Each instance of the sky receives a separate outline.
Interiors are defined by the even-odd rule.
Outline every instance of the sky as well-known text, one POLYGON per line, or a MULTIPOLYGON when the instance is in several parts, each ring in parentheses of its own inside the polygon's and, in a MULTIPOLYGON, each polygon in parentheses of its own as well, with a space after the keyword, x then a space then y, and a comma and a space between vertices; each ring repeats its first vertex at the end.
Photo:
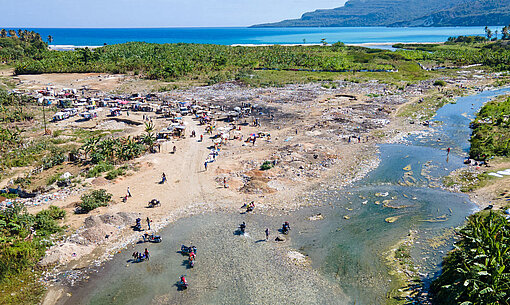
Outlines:
POLYGON ((260 23, 273 22, 300 17, 305 12, 342 6, 347 0, 137 0, 19 0, 15 1, 1 0, 2 14, 0 21, 0 27, 30 27, 34 28, 49 27, 83 27, 87 28, 100 27, 224 27, 247 26, 260 23))

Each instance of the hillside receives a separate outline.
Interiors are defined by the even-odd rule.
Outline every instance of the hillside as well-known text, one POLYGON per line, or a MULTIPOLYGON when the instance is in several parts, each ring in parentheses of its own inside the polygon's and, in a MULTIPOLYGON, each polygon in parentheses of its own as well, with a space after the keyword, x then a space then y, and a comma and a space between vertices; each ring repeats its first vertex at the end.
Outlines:
POLYGON ((303 14, 300 19, 286 20, 275 23, 257 25, 253 27, 327 27, 390 26, 466 26, 505 25, 510 23, 510 0, 431 0, 427 1, 417 0, 350 0, 342 7, 333 9, 319 10, 303 14))

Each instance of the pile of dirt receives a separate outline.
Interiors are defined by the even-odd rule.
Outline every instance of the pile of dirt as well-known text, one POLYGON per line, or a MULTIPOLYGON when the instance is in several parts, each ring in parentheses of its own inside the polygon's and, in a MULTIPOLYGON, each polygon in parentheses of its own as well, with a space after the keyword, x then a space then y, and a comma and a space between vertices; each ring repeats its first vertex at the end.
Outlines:
POLYGON ((91 243, 99 244, 104 242, 111 238, 117 237, 121 230, 127 226, 134 225, 137 214, 121 212, 116 214, 104 214, 99 216, 95 215, 87 217, 84 222, 84 228, 81 234, 85 239, 91 243))
POLYGON ((268 184, 267 184, 270 180, 269 178, 261 177, 247 177, 249 176, 245 177, 245 184, 238 190, 241 192, 247 194, 267 194, 276 192, 276 190, 268 186, 268 184))
POLYGON ((95 186, 104 186, 109 184, 110 182, 106 179, 103 177, 99 177, 92 180, 91 184, 95 186))
POLYGON ((107 214, 90 216, 85 219, 84 224, 77 232, 66 239, 47 250, 46 255, 40 263, 40 265, 45 266, 60 264, 65 264, 72 260, 76 260, 92 252, 96 245, 104 243, 109 240, 119 238, 122 230, 127 226, 134 225, 136 219, 139 215, 135 213, 120 212, 115 214, 107 214))

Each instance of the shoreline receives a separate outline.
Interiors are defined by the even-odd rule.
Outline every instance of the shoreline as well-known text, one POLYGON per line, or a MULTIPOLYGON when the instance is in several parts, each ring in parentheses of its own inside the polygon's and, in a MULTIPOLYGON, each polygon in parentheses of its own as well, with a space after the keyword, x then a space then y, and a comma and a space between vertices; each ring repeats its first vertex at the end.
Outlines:
MULTIPOLYGON (((301 46, 305 47, 312 46, 321 46, 324 44, 318 43, 287 43, 283 44, 275 43, 261 43, 259 44, 254 43, 250 44, 231 44, 225 46, 238 47, 260 47, 277 46, 290 47, 301 46)), ((346 46, 373 47, 380 46, 391 46, 397 44, 439 44, 445 42, 366 42, 364 43, 345 43, 346 46)), ((101 45, 49 45, 48 48, 52 50, 56 50, 65 51, 77 49, 82 48, 87 48, 92 49, 104 47, 101 45)), ((331 46, 333 44, 327 44, 327 46, 331 46)), ((115 43, 110 45, 116 45, 115 43)), ((172 44, 177 44, 175 43, 169 43, 172 44)))

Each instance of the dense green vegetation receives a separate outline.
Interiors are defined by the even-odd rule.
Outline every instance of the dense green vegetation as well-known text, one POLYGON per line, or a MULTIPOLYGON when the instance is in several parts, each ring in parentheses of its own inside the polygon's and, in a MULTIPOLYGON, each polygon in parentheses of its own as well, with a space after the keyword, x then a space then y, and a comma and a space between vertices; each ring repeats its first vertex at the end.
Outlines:
POLYGON ((509 271, 510 261, 510 224, 503 215, 491 211, 478 213, 471 216, 463 229, 459 231, 460 239, 455 245, 455 249, 449 253, 444 260, 442 273, 432 286, 437 304, 460 304, 464 305, 475 304, 510 304, 510 275, 509 271))
POLYGON ((7 304, 11 302, 14 304, 31 304, 35 298, 42 293, 42 287, 35 282, 32 274, 37 262, 41 259, 44 254, 47 247, 51 245, 51 236, 62 231, 62 227, 59 226, 58 220, 65 218, 65 211, 57 207, 53 206, 34 215, 28 213, 23 205, 19 203, 15 203, 0 211, 0 285, 2 288, 0 295, 0 303, 7 304), (11 291, 17 291, 20 284, 25 285, 29 291, 26 295, 10 295, 11 291), (19 282, 20 278, 28 281, 24 284, 19 282))
POLYGON ((510 156, 510 97, 502 100, 494 100, 489 102, 482 107, 475 120, 472 124, 473 132, 470 142, 471 142, 470 157, 477 159, 485 159, 494 156, 510 156))
POLYGON ((23 58, 28 58, 39 59, 47 50, 47 44, 44 42, 39 34, 32 31, 22 30, 21 29, 17 31, 1 29, 0 32, 0 62, 10 62, 22 59, 23 58))
POLYGON ((75 51, 46 51, 40 59, 26 59, 19 61, 16 65, 16 73, 23 74, 54 72, 100 72, 123 73, 131 71, 141 74, 150 79, 171 79, 179 77, 206 74, 210 79, 219 78, 226 72, 235 73, 245 73, 255 69, 305 69, 330 70, 392 69, 391 60, 393 56, 391 52, 383 51, 368 51, 362 48, 337 46, 327 47, 314 46, 306 47, 291 47, 275 46, 253 47, 236 47, 216 45, 182 44, 153 44, 138 42, 132 42, 124 44, 105 46, 94 50, 82 49, 75 51))

